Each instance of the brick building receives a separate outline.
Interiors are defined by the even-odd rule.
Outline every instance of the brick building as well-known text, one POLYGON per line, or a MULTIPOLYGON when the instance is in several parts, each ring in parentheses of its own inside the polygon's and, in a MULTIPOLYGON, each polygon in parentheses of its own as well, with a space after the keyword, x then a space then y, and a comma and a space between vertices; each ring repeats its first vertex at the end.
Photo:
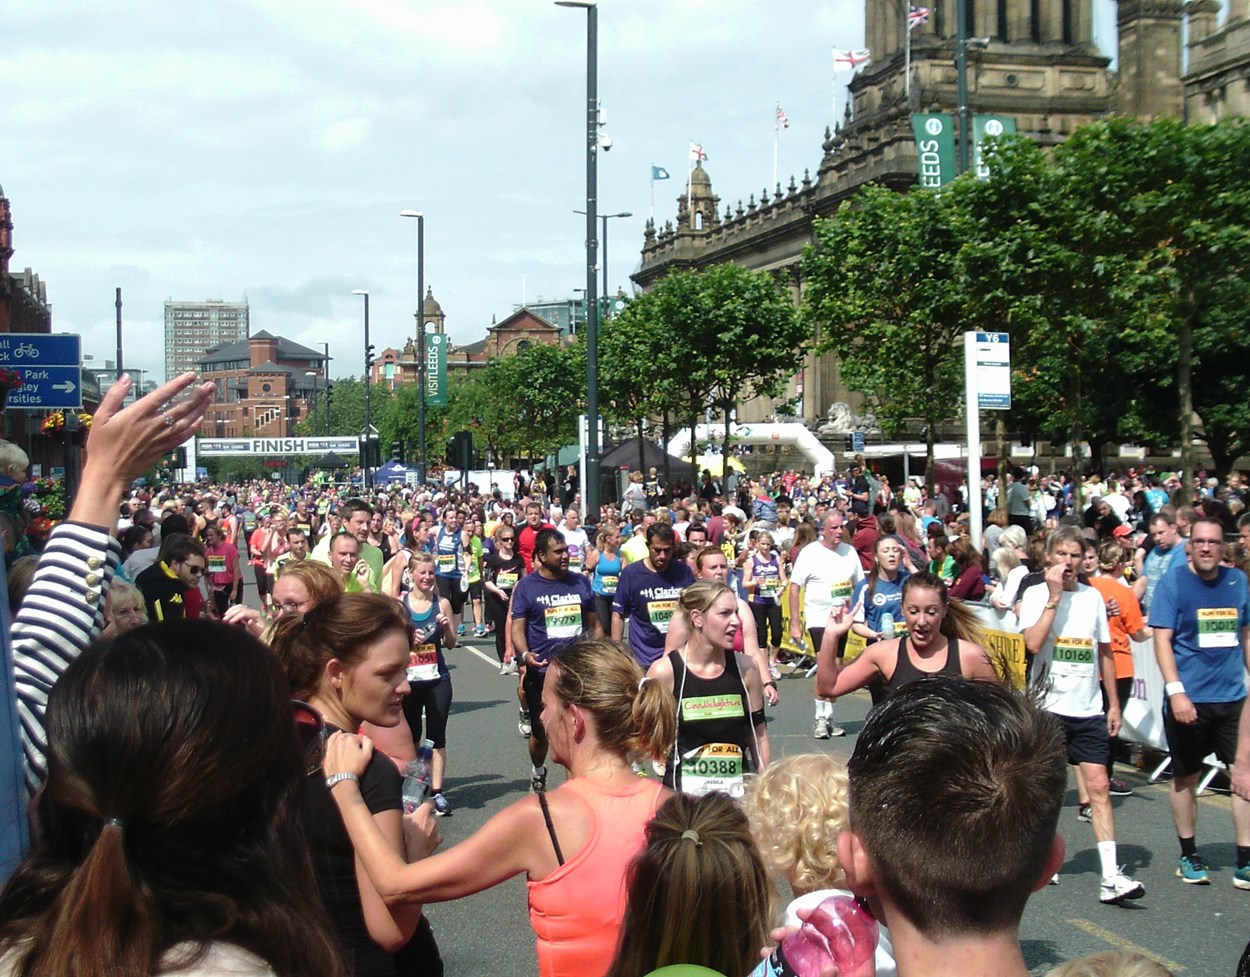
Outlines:
POLYGON ((245 340, 221 345, 208 350, 195 365, 204 380, 214 382, 217 388, 215 402, 206 413, 199 435, 209 437, 238 437, 254 435, 273 437, 291 436, 295 424, 309 414, 315 393, 325 390, 326 358, 323 353, 262 330, 245 340))

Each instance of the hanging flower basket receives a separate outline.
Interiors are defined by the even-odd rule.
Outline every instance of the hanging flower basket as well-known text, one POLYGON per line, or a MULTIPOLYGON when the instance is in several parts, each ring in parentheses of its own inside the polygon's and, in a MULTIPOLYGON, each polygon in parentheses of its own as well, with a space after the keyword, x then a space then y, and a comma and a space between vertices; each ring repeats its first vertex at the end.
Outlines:
POLYGON ((0 412, 5 409, 10 391, 21 388, 24 383, 23 375, 11 369, 0 368, 0 412))
POLYGON ((66 412, 57 410, 45 417, 41 423, 40 430, 44 435, 66 444, 83 444, 92 424, 92 415, 82 411, 77 412, 78 426, 77 430, 67 430, 66 425, 66 412))

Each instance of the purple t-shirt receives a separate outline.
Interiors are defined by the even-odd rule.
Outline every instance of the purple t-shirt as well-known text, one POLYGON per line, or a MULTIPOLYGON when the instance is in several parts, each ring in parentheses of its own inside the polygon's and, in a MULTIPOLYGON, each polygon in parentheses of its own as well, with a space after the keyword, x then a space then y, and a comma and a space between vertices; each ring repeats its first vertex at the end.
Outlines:
POLYGON ((649 569, 644 560, 630 564, 621 572, 612 610, 628 622, 628 641, 636 660, 646 669, 663 654, 669 623, 678 610, 678 600, 683 589, 695 581, 693 574, 684 561, 673 560, 662 574, 649 569))
POLYGON ((594 614, 594 597, 589 580, 584 575, 567 573, 560 579, 550 580, 537 571, 522 577, 513 591, 511 618, 526 620, 526 639, 530 653, 544 663, 582 636, 584 616, 594 614))

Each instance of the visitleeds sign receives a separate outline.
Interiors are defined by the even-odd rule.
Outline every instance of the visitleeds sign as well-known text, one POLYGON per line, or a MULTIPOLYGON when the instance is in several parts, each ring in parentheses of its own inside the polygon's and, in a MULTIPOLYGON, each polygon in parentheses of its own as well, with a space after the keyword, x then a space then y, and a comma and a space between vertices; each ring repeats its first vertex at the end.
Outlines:
POLYGON ((358 453, 360 441, 358 437, 299 437, 271 438, 256 437, 252 438, 198 438, 196 445, 197 457, 207 457, 237 455, 263 456, 316 454, 328 452, 358 453))

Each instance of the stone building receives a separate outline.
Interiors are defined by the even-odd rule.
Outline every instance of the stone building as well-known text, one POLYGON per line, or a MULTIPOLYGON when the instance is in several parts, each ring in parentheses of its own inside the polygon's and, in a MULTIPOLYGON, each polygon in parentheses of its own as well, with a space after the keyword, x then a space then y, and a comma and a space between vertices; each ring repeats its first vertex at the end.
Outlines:
POLYGON ((18 274, 10 273, 10 261, 14 253, 13 232, 10 203, 0 187, 0 332, 31 333, 47 333, 51 331, 52 312, 48 302, 45 283, 28 267, 18 274))
POLYGON ((1223 26, 1217 28, 1218 5, 1211 0, 1193 0, 1187 6, 1190 28, 1187 71, 1184 78, 1185 118, 1189 123, 1208 123, 1234 116, 1250 116, 1250 0, 1230 0, 1228 14, 1223 26))
MULTIPOLYGON (((724 206, 701 162, 695 165, 687 193, 678 196, 676 217, 660 226, 648 220, 635 282, 645 290, 672 270, 704 268, 726 260, 784 276, 798 300, 802 289, 799 259, 812 238, 813 219, 829 217, 868 182, 906 191, 918 183, 918 158, 910 117, 917 112, 957 113, 955 0, 933 0, 930 19, 913 31, 908 55, 905 1, 866 0, 866 40, 873 62, 852 78, 846 114, 826 135, 813 171, 724 206)), ((967 75, 970 113, 1014 117, 1019 133, 1043 146, 1057 145, 1080 126, 1118 111, 1145 118, 1182 116, 1185 101, 1180 76, 1182 22, 1188 10, 1191 27, 1209 33, 1213 0, 1117 0, 1119 76, 1109 70, 1110 61, 1092 41, 1092 0, 965 0, 968 22, 967 75)), ((778 402, 801 394, 801 418, 814 423, 836 402, 856 403, 856 397, 841 384, 834 356, 807 356, 778 402)), ((1219 53, 1250 39, 1238 23, 1190 48, 1199 65, 1209 46, 1211 67, 1203 74, 1229 112, 1247 98, 1243 56, 1239 75, 1231 68, 1218 68, 1219 53)), ((776 402, 758 400, 740 405, 740 420, 772 419, 776 402)))

